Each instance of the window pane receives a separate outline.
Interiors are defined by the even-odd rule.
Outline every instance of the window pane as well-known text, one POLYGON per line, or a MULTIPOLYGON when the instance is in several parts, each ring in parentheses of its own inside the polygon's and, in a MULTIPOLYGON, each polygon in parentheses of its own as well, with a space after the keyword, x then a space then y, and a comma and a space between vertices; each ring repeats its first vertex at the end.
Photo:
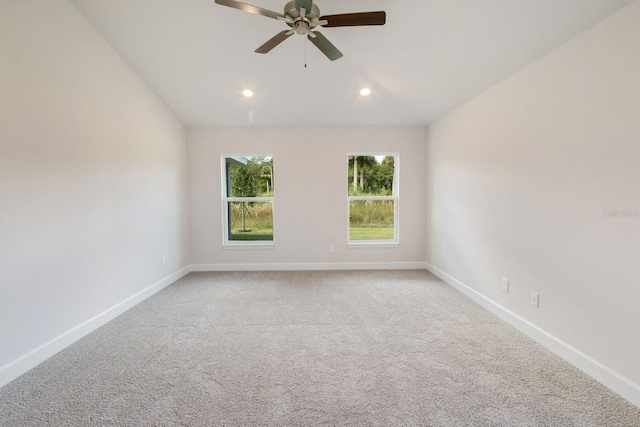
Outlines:
POLYGON ((224 159, 227 170, 227 197, 272 197, 274 193, 273 168, 273 161, 271 157, 229 157, 224 159))
POLYGON ((348 194, 354 196, 370 195, 383 196, 393 195, 394 187, 394 156, 348 156, 348 194))
POLYGON ((273 241, 273 207, 271 202, 228 202, 229 234, 229 241, 273 241))
POLYGON ((385 200, 381 201, 365 200, 367 201, 350 201, 350 211, 349 236, 350 240, 392 240, 395 238, 394 233, 394 201, 385 200))

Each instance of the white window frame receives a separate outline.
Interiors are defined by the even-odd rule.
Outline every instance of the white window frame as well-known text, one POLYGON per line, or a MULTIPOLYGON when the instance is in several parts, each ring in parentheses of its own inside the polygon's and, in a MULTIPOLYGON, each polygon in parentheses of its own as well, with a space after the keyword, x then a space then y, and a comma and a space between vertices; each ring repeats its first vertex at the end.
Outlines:
POLYGON ((400 187, 399 182, 400 156, 399 152, 349 152, 347 155, 347 174, 348 168, 349 157, 354 156, 364 156, 368 157, 383 156, 394 156, 394 162, 393 193, 391 196, 350 196, 347 186, 347 247, 352 248, 377 247, 399 247, 399 223, 400 187), (394 201, 394 239, 374 240, 350 240, 350 209, 352 201, 366 201, 368 200, 376 201, 387 200, 394 201))
MULTIPOLYGON (((221 177, 222 239, 222 244, 225 249, 271 249, 275 247, 276 236, 275 223, 275 189, 273 197, 229 197, 227 193, 228 187, 226 161, 227 157, 238 161, 241 159, 247 159, 251 157, 269 157, 274 158, 273 154, 264 154, 254 153, 248 154, 221 154, 221 177), (273 221, 273 238, 271 241, 263 240, 247 240, 239 241, 229 240, 229 214, 228 205, 233 202, 264 202, 271 203, 272 207, 273 221)), ((275 174, 272 174, 272 183, 275 183, 275 174)))

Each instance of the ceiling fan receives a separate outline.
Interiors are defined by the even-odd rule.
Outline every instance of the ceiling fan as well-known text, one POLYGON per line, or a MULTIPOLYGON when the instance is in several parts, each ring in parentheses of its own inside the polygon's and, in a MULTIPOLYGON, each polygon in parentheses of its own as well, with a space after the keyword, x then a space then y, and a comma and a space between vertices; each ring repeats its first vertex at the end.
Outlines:
POLYGON ((214 0, 218 4, 279 20, 287 24, 291 29, 280 32, 257 49, 256 53, 266 54, 295 33, 301 35, 306 35, 310 41, 332 61, 340 59, 343 55, 323 34, 316 30, 319 26, 325 28, 334 27, 359 26, 385 25, 386 21, 386 11, 353 13, 321 16, 319 8, 312 0, 296 0, 290 1, 285 5, 283 14, 234 0, 214 0))

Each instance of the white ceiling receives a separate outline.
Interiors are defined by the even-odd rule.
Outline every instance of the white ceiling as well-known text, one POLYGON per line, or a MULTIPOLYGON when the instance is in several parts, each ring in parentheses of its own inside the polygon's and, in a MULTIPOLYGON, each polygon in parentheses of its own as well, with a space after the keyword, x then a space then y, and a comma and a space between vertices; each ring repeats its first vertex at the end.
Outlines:
MULTIPOLYGON (((279 21, 218 5, 212 0, 70 0, 87 18, 152 89, 187 126, 401 125, 430 123, 569 40, 633 0, 317 0, 322 14, 383 10, 387 11, 387 24, 381 27, 329 28, 321 30, 345 55, 332 63, 302 36, 293 36, 267 55, 254 54, 255 49, 287 26, 279 21), (359 89, 369 85, 374 92, 367 98, 359 97, 359 89), (240 94, 246 87, 256 92, 253 99, 245 99, 240 94), (305 45, 308 68, 304 69, 305 45)), ((249 3, 280 12, 288 0, 244 0, 249 3)))

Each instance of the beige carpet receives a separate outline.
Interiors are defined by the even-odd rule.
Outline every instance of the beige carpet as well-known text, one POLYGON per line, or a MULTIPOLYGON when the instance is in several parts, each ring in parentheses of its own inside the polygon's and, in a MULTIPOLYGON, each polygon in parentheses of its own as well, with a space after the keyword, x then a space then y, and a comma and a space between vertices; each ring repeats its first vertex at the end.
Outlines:
POLYGON ((192 273, 0 390, 0 426, 210 426, 261 425, 288 426, 340 425, 359 426, 640 426, 640 410, 616 395, 424 271, 355 272, 192 273))

